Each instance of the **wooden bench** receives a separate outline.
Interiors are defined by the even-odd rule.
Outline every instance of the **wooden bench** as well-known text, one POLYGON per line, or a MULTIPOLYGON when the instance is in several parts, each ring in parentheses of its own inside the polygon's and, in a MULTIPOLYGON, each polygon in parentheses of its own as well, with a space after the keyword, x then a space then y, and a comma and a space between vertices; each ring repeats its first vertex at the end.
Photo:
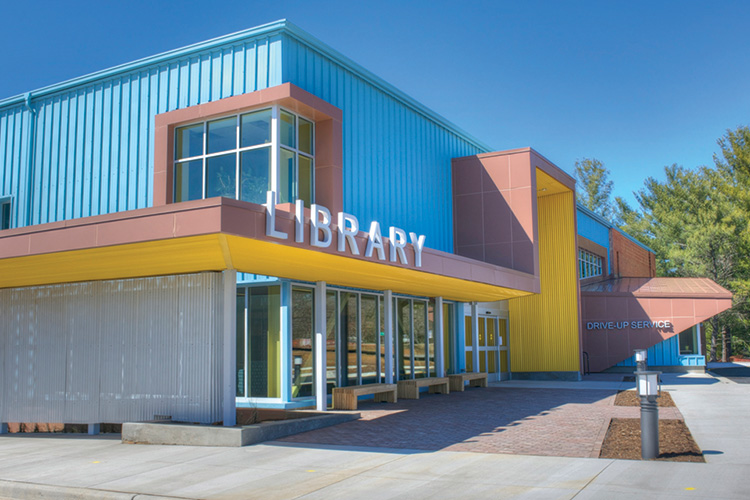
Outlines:
POLYGON ((430 393, 450 394, 449 381, 448 377, 433 377, 429 378, 423 378, 411 380, 404 380, 398 381, 398 397, 405 399, 419 399, 419 392, 420 387, 428 387, 429 394, 430 393))
POLYGON ((396 403, 398 399, 397 394, 397 384, 367 384, 362 385, 342 387, 333 389, 333 405, 334 409, 351 410, 357 410, 358 395, 374 395, 374 401, 379 402, 383 402, 396 403))
POLYGON ((470 387, 487 387, 487 373, 480 373, 472 372, 470 373, 464 373, 449 375, 448 376, 450 383, 450 391, 464 391, 464 385, 467 380, 470 387))

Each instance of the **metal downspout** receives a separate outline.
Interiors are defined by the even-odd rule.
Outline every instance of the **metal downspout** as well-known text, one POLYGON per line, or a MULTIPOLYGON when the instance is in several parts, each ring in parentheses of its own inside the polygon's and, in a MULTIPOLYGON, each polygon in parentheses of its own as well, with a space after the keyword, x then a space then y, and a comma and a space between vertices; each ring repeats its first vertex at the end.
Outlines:
POLYGON ((27 155, 27 174, 28 178, 27 187, 26 214, 26 226, 32 225, 32 206, 33 196, 34 174, 33 166, 34 166, 35 145, 36 113, 31 104, 32 94, 29 92, 24 95, 25 101, 25 105, 30 114, 30 118, 27 155))

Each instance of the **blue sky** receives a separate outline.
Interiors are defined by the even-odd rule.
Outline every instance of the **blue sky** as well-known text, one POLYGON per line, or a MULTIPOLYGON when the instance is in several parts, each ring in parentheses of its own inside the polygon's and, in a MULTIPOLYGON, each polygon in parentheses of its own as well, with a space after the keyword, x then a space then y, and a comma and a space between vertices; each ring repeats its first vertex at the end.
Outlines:
POLYGON ((663 179, 663 166, 675 163, 690 167, 712 164, 718 138, 728 129, 750 124, 750 2, 728 1, 456 1, 290 1, 224 0, 220 2, 193 1, 3 1, 4 26, 0 33, 4 69, 0 75, 0 98, 8 97, 112 66, 279 19, 286 18, 498 150, 530 146, 571 174, 576 160, 592 156, 604 162, 615 184, 615 193, 633 202, 631 192, 640 188, 648 175, 663 179))

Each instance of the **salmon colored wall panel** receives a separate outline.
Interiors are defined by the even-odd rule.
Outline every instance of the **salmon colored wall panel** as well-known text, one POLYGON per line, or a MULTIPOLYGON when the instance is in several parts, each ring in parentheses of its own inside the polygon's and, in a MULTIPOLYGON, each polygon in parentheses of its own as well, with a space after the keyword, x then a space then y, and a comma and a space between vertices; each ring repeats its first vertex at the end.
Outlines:
POLYGON ((539 250, 541 294, 509 300, 510 320, 511 372, 579 371, 580 362, 576 243, 574 193, 568 190, 562 193, 539 197, 537 203, 538 208, 539 250))

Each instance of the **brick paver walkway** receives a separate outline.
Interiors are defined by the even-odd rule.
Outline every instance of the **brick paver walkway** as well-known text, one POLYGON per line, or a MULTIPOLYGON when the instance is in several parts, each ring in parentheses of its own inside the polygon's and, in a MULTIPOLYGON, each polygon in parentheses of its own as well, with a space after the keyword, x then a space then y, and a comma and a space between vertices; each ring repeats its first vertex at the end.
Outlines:
MULTIPOLYGON (((577 457, 597 457, 611 418, 639 418, 639 408, 614 406, 614 390, 541 389, 523 389, 490 387, 443 395, 422 395, 420 400, 401 400, 396 404, 360 402, 359 409, 362 416, 360 420, 300 434, 281 439, 288 442, 428 450, 439 450, 577 457)), ((659 417, 683 419, 677 408, 661 408, 659 417)))

